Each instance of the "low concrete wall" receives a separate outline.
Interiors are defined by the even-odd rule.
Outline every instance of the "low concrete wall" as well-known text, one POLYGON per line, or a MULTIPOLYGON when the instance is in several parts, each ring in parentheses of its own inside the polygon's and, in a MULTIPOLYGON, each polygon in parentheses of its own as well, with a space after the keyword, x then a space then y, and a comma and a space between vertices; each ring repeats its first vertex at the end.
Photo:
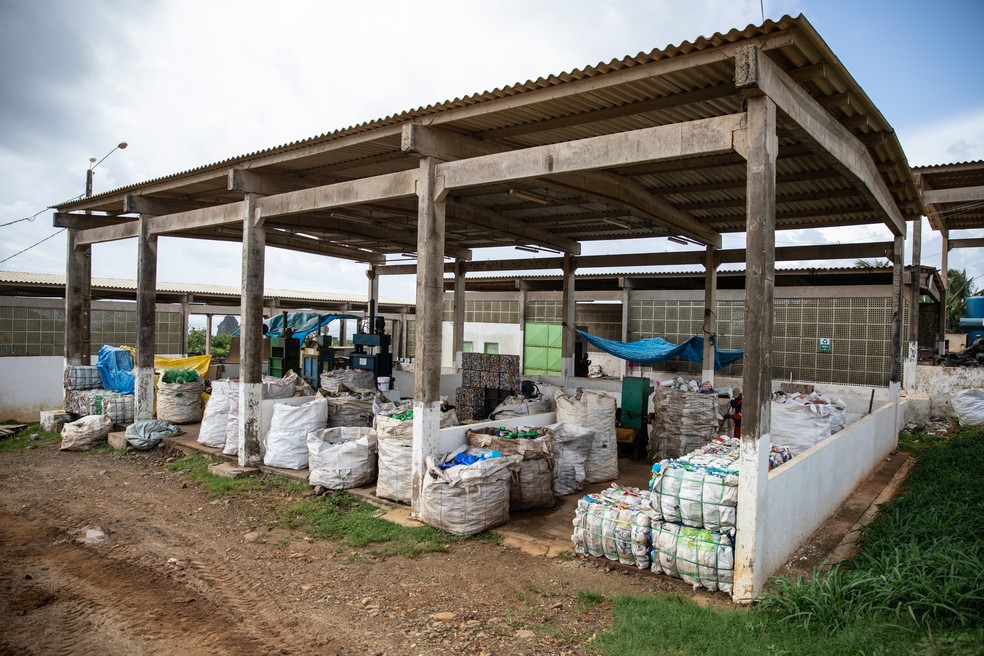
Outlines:
POLYGON ((19 422, 38 422, 42 410, 60 410, 64 408, 64 391, 63 386, 64 358, 60 356, 33 356, 29 357, 0 357, 0 420, 13 420, 19 422))
POLYGON ((770 472, 766 489, 766 500, 763 505, 765 517, 759 518, 764 524, 767 541, 761 545, 756 557, 757 579, 763 580, 775 573, 830 515, 836 511, 850 495, 897 446, 894 406, 887 403, 859 421, 811 448, 789 462, 770 472))
POLYGON ((923 422, 934 416, 955 417, 951 402, 952 395, 962 390, 975 387, 984 387, 984 368, 928 366, 921 365, 917 367, 915 387, 908 396, 919 402, 913 404, 913 410, 907 414, 907 420, 912 421, 923 422))

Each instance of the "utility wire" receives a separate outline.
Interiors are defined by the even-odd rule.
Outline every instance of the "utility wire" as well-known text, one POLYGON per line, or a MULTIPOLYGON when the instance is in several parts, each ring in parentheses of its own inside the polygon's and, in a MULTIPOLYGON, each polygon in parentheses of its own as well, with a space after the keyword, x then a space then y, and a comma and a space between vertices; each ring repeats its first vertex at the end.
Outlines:
POLYGON ((12 221, 2 224, 0 224, 0 228, 9 226, 20 222, 27 221, 32 221, 44 212, 50 208, 46 208, 39 211, 32 216, 26 217, 12 221))
POLYGON ((0 265, 27 251, 39 245, 65 231, 66 229, 64 228, 29 246, 18 252, 13 254, 2 260, 0 260, 0 265))

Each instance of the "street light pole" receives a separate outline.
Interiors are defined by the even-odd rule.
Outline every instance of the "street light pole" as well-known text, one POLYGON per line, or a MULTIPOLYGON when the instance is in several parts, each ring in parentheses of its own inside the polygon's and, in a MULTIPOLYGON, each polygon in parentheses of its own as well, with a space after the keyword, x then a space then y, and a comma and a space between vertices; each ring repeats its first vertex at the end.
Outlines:
POLYGON ((121 150, 127 148, 128 144, 125 142, 121 142, 98 161, 95 157, 90 157, 90 165, 87 170, 86 175, 85 198, 92 197, 94 169, 114 152, 119 149, 121 150))

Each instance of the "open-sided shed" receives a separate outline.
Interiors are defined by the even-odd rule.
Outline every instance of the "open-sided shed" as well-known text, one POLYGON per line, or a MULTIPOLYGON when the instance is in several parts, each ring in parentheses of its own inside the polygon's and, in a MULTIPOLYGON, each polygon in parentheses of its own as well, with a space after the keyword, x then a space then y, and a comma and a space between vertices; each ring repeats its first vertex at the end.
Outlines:
MULTIPOLYGON (((669 236, 705 246, 705 305, 713 309, 722 233, 745 232, 747 261, 743 457, 735 597, 748 598, 760 590, 768 573, 754 563, 766 524, 758 517, 765 502, 771 387, 769 354, 776 231, 867 224, 884 224, 894 241, 877 251, 894 262, 894 316, 899 317, 904 223, 921 215, 920 195, 892 128, 803 16, 762 24, 421 108, 297 142, 241 156, 58 206, 54 224, 69 228, 67 316, 83 316, 91 244, 125 238, 138 239, 138 305, 143 331, 137 351, 137 417, 152 413, 153 301, 157 239, 170 236, 241 241, 243 287, 240 458, 244 465, 259 458, 260 320, 265 245, 367 262, 371 297, 382 273, 417 273, 413 473, 414 502, 418 498, 425 457, 437 448, 443 276, 452 272, 463 291, 468 271, 515 270, 524 263, 473 261, 478 249, 512 245, 560 252, 554 263, 564 274, 565 326, 573 327, 575 270, 591 265, 613 266, 581 257, 581 243, 669 236), (414 252, 416 266, 386 266, 386 256, 414 252)), ((84 324, 66 331, 66 360, 78 362, 84 324)), ((817 247, 802 259, 843 258, 845 250, 817 247)), ((564 348, 565 372, 573 373, 573 330, 566 330, 564 348)), ((619 263, 649 263, 647 254, 610 256, 619 263)), ((893 321, 893 348, 899 348, 900 321, 893 321)), ((897 395, 900 370, 894 366, 891 381, 897 395)), ((458 328, 454 341, 456 352, 463 342, 458 328)))

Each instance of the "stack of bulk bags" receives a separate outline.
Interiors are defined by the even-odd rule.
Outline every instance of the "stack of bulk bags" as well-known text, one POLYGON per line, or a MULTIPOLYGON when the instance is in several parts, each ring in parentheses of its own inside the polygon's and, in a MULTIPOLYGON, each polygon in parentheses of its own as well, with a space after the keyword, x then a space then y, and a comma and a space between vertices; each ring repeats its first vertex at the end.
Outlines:
POLYGON ((421 521, 461 537, 468 537, 507 522, 509 518, 509 493, 511 474, 510 468, 519 462, 520 456, 501 455, 496 452, 468 447, 463 447, 449 454, 427 457, 425 474, 421 491, 419 512, 421 521))
POLYGON ((371 389, 359 390, 350 388, 341 382, 334 393, 330 393, 327 398, 328 408, 328 427, 341 427, 345 426, 364 427, 371 427, 373 420, 373 400, 376 395, 371 389))
POLYGON ((573 397, 566 394, 557 394, 556 399, 556 418, 558 422, 576 425, 592 431, 594 435, 585 463, 585 481, 590 484, 612 480, 618 478, 618 456, 616 434, 616 399, 603 393, 590 390, 585 390, 580 397, 573 397))
POLYGON ((651 568, 649 536, 651 523, 649 494, 639 489, 613 484, 610 488, 593 495, 587 495, 579 500, 573 521, 574 529, 572 540, 575 544, 575 550, 578 554, 602 557, 644 570, 651 568))
POLYGON ((844 403, 836 400, 829 401, 815 393, 808 395, 784 395, 771 403, 771 434, 774 441, 788 446, 794 456, 799 455, 813 446, 825 440, 844 427, 844 403))
POLYGON ((565 496, 583 490, 585 479, 585 463, 594 438, 594 431, 570 424, 556 423, 546 427, 553 431, 554 437, 554 491, 557 496, 565 496))
POLYGON ((554 432, 548 428, 520 427, 514 430, 490 428, 467 432, 467 440, 472 446, 499 451, 503 454, 520 456, 520 461, 515 467, 510 485, 510 511, 518 511, 539 508, 552 508, 556 503, 553 486, 554 452, 554 432))

